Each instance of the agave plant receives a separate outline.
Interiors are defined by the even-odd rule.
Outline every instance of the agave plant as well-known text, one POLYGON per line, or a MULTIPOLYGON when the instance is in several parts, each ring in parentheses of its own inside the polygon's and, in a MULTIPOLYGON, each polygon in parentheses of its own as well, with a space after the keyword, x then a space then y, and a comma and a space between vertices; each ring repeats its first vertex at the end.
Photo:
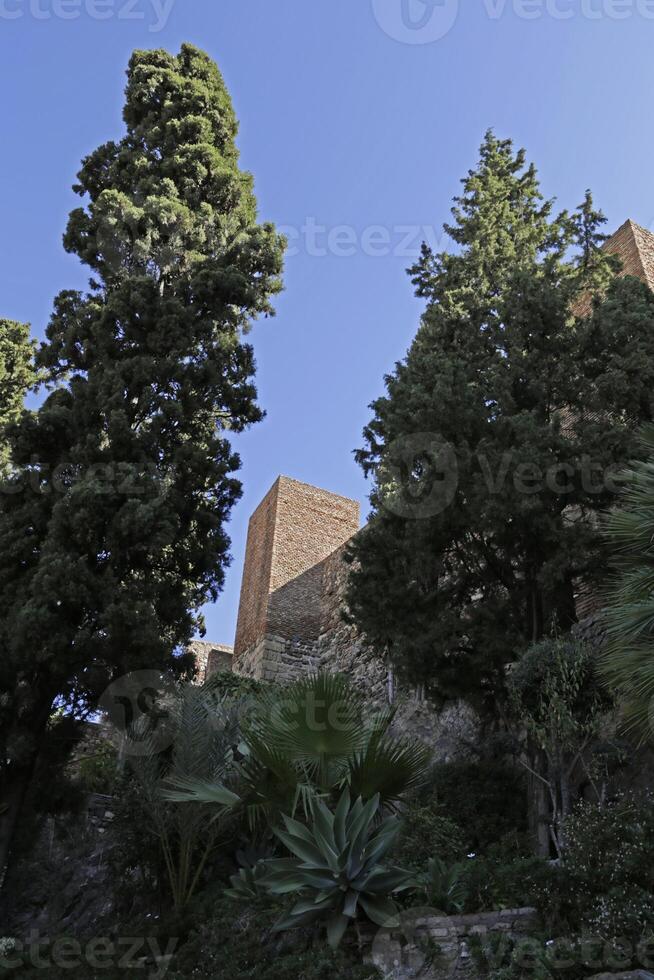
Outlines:
POLYGON ((224 894, 237 900, 245 900, 250 901, 261 898, 268 893, 263 880, 268 872, 267 860, 274 854, 274 847, 269 839, 257 846, 249 844, 236 852, 236 859, 240 867, 238 873, 230 877, 231 888, 225 889, 224 894))
POLYGON ((347 788, 342 794, 333 814, 322 800, 314 800, 309 827, 288 816, 284 817, 285 828, 274 832, 294 857, 268 861, 269 872, 264 882, 272 894, 281 895, 296 893, 299 899, 288 914, 276 923, 274 931, 281 931, 319 920, 325 920, 329 945, 338 946, 348 926, 362 913, 379 926, 391 927, 399 923, 397 907, 389 895, 413 886, 409 873, 397 868, 383 866, 382 860, 394 843, 401 825, 396 816, 388 817, 379 823, 377 819, 380 802, 379 794, 366 803, 359 797, 353 804, 347 788))
POLYGON ((448 915, 460 913, 464 907, 468 892, 468 888, 464 876, 464 867, 460 864, 449 865, 438 858, 431 858, 428 862, 427 871, 420 875, 417 881, 418 885, 424 890, 429 904, 444 914, 448 915))
POLYGON ((266 862, 260 860, 251 865, 240 868, 238 873, 230 877, 231 887, 223 892, 227 896, 242 901, 251 901, 263 897, 267 892, 265 880, 268 873, 266 862))

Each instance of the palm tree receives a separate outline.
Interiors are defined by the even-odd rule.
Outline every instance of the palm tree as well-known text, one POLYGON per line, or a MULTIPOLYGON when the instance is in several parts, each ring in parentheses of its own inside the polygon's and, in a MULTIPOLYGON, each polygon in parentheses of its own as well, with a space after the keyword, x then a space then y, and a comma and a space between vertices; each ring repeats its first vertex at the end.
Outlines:
MULTIPOLYGON (((244 728, 240 760, 237 767, 240 781, 236 788, 230 784, 229 791, 235 790, 239 798, 237 806, 247 812, 251 828, 261 824, 276 825, 283 814, 294 813, 300 808, 308 815, 315 797, 334 802, 346 786, 356 796, 368 800, 378 795, 383 808, 395 810, 402 798, 425 778, 430 762, 430 751, 418 741, 396 738, 389 732, 395 711, 388 709, 372 712, 345 676, 325 673, 299 680, 283 689, 271 688, 263 693, 244 728)), ((219 781, 198 779, 189 774, 170 778, 166 796, 169 800, 206 803, 229 809, 230 803, 222 801, 221 795, 226 787, 219 781)))
POLYGON ((631 463, 631 468, 622 475, 625 486, 621 494, 621 506, 607 519, 606 534, 614 553, 615 577, 609 592, 604 617, 606 632, 606 645, 601 664, 602 673, 607 682, 623 702, 626 725, 644 737, 651 734, 654 700, 654 424, 643 429, 641 440, 645 459, 631 463))
POLYGON ((239 715, 227 698, 216 698, 210 685, 199 686, 184 684, 167 701, 165 723, 169 731, 170 750, 162 754, 161 744, 147 729, 147 718, 136 724, 134 733, 140 747, 140 754, 130 758, 130 767, 135 777, 136 803, 145 818, 142 824, 158 841, 163 858, 168 885, 176 910, 185 907, 196 891, 208 859, 220 842, 225 827, 219 818, 208 822, 205 807, 197 803, 190 807, 177 805, 163 796, 162 787, 165 781, 191 774, 198 778, 209 779, 221 788, 216 794, 224 809, 216 816, 221 817, 229 813, 228 807, 239 799, 226 786, 235 777, 233 765, 235 749, 240 739, 239 715))

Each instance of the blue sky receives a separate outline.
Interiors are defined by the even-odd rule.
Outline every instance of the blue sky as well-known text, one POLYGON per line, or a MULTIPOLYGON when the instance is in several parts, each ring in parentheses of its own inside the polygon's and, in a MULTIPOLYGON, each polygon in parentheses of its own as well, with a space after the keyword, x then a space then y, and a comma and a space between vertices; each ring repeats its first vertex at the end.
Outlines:
POLYGON ((243 461, 244 496, 231 521, 234 559, 221 600, 207 611, 208 638, 223 643, 233 639, 248 516, 280 472, 365 501, 369 489, 352 457, 384 375, 404 353, 417 327, 420 308, 404 272, 424 236, 437 243, 460 177, 476 162, 479 143, 488 126, 524 146, 539 169, 545 194, 557 197, 561 207, 574 207, 590 185, 613 230, 629 216, 647 227, 654 225, 653 132, 646 105, 651 103, 654 75, 654 0, 459 0, 231 0, 0 0, 0 71, 3 93, 1 175, 0 315, 31 321, 35 335, 41 337, 56 293, 64 287, 84 288, 87 272, 60 247, 68 211, 79 202, 70 188, 82 157, 100 143, 121 135, 123 73, 133 48, 165 47, 176 52, 183 41, 195 43, 216 58, 230 88, 241 124, 239 143, 244 167, 254 172, 262 219, 273 220, 290 233, 292 247, 276 318, 256 325, 251 335, 257 355, 260 399, 269 416, 235 442, 243 461))

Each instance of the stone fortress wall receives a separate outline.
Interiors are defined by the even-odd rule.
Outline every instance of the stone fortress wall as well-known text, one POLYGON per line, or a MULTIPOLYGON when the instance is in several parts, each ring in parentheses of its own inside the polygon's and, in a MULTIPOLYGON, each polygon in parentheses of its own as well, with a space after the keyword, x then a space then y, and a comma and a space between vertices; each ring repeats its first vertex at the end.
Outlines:
POLYGON ((231 657, 228 648, 197 642, 192 647, 198 661, 200 679, 210 676, 215 670, 231 669, 240 675, 283 684, 321 670, 347 674, 372 707, 396 706, 394 726, 398 733, 413 735, 433 747, 439 759, 450 759, 466 751, 467 744, 474 741, 475 723, 470 711, 457 704, 439 713, 415 691, 399 691, 383 655, 369 646, 355 628, 343 620, 344 596, 349 565, 344 560, 345 547, 360 528, 359 504, 340 495, 280 476, 253 514, 249 525, 235 646, 231 657))

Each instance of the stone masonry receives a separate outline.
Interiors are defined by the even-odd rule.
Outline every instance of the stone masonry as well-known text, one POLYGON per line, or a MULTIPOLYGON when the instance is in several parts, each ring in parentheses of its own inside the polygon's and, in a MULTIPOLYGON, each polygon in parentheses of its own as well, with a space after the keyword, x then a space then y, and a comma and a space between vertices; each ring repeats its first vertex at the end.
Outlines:
POLYGON ((360 524, 360 508, 357 502, 283 476, 278 479, 253 514, 249 525, 234 653, 234 668, 237 672, 263 679, 275 679, 286 661, 291 672, 297 672, 298 665, 313 666, 311 650, 321 633, 324 621, 323 604, 325 562, 358 531, 360 524))

